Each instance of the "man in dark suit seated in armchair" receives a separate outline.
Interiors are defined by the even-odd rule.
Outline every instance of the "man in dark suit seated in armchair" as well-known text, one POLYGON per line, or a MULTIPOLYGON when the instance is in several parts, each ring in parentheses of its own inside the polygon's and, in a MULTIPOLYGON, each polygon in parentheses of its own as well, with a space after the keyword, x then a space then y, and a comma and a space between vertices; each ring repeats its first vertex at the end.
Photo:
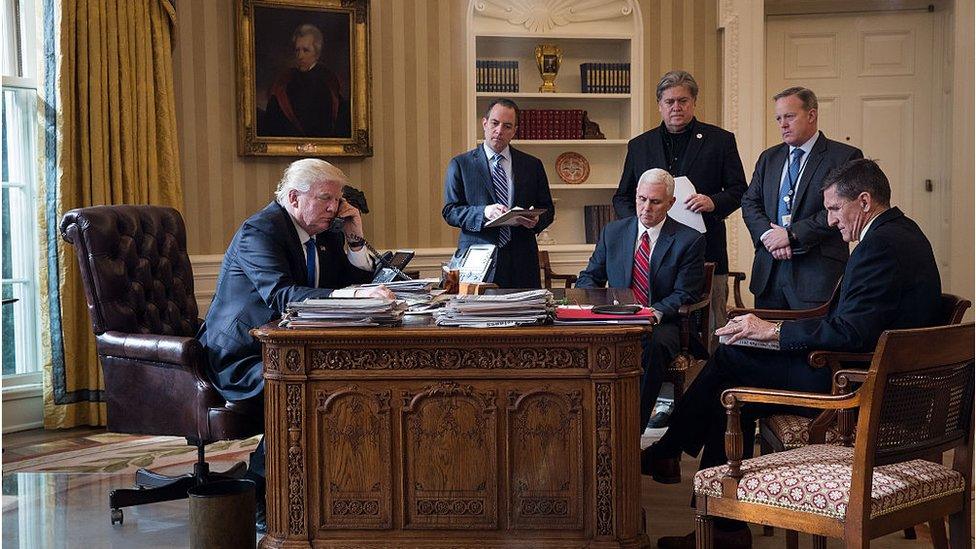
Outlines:
MULTIPOLYGON (((320 159, 303 159, 292 163, 286 170, 276 190, 276 199, 245 221, 235 234, 224 256, 214 296, 198 336, 208 355, 210 380, 228 403, 263 416, 263 367, 260 343, 249 334, 250 330, 281 317, 288 303, 329 296, 394 298, 387 288, 335 290, 351 284, 369 282, 373 276, 373 260, 365 249, 360 211, 342 199, 342 187, 348 180, 340 169, 320 159), (346 218, 341 231, 327 231, 336 217, 346 218)), ((247 476, 257 484, 258 528, 263 529, 265 454, 263 438, 250 460, 247 476)))
POLYGON ((640 428, 643 432, 661 388, 665 368, 680 350, 679 328, 676 322, 679 307, 699 301, 704 287, 704 269, 705 237, 699 232, 668 217, 667 212, 674 203, 674 180, 668 172, 658 167, 643 172, 636 189, 636 215, 612 222, 605 227, 586 268, 579 275, 576 288, 603 287, 608 284, 614 288, 631 288, 638 302, 653 309, 657 322, 650 337, 643 342, 642 364, 644 371, 641 388, 640 415, 640 428))
MULTIPOLYGON (((677 405, 670 426, 663 438, 644 451, 642 466, 650 469, 655 480, 665 483, 680 483, 678 460, 682 451, 694 457, 701 453, 700 469, 726 463, 724 444, 726 414, 719 397, 724 390, 739 386, 829 393, 832 381, 830 368, 812 368, 805 359, 810 350, 873 352, 883 330, 934 326, 940 321, 941 283, 932 248, 919 226, 890 203, 891 188, 886 177, 874 160, 858 159, 848 162, 826 176, 822 187, 828 226, 839 231, 844 243, 860 241, 847 263, 838 300, 825 317, 773 323, 750 314, 737 317, 715 333, 728 337, 728 345, 721 345, 677 405), (775 350, 730 345, 743 338, 772 343, 775 350)), ((728 520, 715 521, 716 547, 751 547, 751 536, 745 523, 728 520)), ((742 412, 744 457, 751 457, 757 416, 763 411, 745 407, 742 412)), ((694 531, 689 536, 660 538, 659 548, 695 548, 694 531)))

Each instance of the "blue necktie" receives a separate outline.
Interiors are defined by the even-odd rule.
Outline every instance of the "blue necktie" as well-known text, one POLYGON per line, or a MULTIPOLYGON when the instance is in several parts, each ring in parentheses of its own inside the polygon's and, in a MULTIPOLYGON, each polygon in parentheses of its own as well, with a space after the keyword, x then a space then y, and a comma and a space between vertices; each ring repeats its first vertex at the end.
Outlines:
POLYGON ((305 242, 306 260, 308 287, 317 288, 316 267, 316 256, 317 258, 316 242, 314 236, 305 242))
MULTIPOLYGON (((500 154, 495 154, 495 164, 492 173, 492 181, 497 203, 508 206, 509 200, 509 191, 507 178, 502 164, 504 157, 500 154)), ((507 226, 499 228, 497 247, 502 248, 511 240, 511 228, 507 226)))
POLYGON ((792 152, 792 159, 787 172, 787 176, 783 179, 780 190, 778 203, 776 224, 782 223, 783 216, 792 213, 792 203, 795 198, 795 191, 801 166, 801 161, 804 151, 800 148, 795 148, 792 152))

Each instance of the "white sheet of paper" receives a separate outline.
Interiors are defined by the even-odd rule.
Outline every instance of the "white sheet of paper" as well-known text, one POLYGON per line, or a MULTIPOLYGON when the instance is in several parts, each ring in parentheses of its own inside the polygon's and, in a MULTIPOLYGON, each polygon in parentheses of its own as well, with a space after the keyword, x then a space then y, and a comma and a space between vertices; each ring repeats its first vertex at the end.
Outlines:
POLYGON ((669 211, 669 216, 675 220, 697 230, 702 233, 706 233, 706 229, 702 215, 687 209, 684 203, 689 196, 697 192, 692 182, 685 176, 680 176, 675 178, 675 202, 669 211))

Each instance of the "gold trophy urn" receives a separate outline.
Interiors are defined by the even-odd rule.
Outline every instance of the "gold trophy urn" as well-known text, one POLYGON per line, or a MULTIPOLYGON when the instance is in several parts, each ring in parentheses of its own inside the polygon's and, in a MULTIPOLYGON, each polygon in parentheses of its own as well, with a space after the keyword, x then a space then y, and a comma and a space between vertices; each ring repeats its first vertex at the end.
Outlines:
POLYGON ((539 88, 539 92, 556 92, 554 81, 557 75, 561 62, 562 53, 560 48, 554 44, 539 44, 535 50, 535 55, 538 67, 543 83, 539 88))

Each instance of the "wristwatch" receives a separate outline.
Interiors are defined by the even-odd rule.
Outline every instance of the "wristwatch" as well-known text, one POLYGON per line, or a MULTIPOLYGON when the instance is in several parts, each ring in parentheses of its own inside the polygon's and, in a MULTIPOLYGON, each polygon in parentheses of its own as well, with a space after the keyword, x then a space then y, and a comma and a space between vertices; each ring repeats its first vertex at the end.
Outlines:
POLYGON ((777 339, 779 338, 783 321, 779 321, 774 323, 774 325, 773 332, 777 339))

